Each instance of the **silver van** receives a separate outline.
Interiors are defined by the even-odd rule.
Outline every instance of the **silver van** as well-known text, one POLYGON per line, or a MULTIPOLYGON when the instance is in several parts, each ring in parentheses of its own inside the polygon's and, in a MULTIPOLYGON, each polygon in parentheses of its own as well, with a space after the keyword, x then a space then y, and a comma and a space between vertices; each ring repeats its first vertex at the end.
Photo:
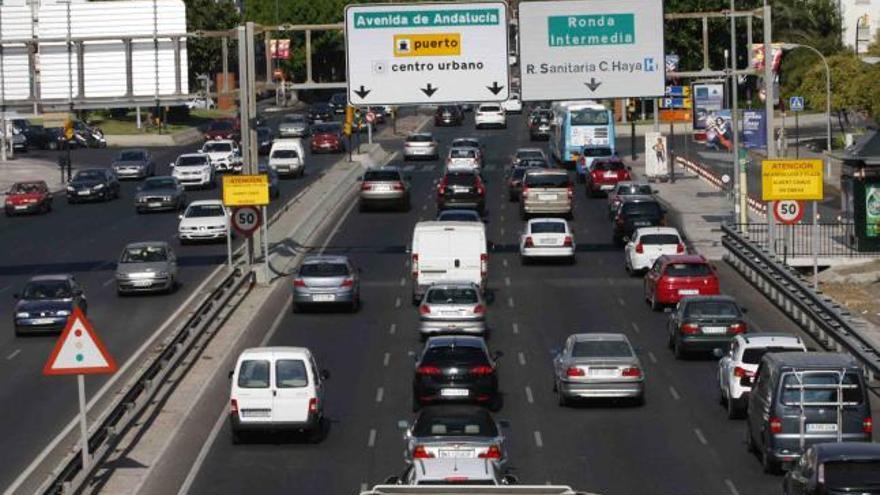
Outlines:
POLYGON ((766 354, 760 363, 749 400, 747 423, 747 448, 758 455, 767 474, 777 472, 780 467, 789 468, 811 445, 828 442, 871 441, 872 425, 870 404, 862 370, 855 359, 844 353, 818 353, 785 352, 766 354))

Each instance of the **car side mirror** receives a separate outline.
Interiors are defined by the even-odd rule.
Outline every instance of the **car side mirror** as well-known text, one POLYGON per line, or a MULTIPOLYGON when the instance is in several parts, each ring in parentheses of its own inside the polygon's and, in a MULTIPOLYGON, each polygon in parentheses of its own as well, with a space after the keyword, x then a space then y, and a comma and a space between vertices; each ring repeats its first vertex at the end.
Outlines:
POLYGON ((749 311, 749 309, 745 307, 740 307, 741 311, 743 314, 747 314, 749 311))
POLYGON ((364 180, 364 176, 359 176, 357 179, 357 181, 362 182, 364 180))
POLYGON ((512 475, 508 474, 503 476, 501 481, 503 485, 517 485, 519 482, 519 478, 514 475, 512 475))
POLYGON ((19 293, 15 293, 12 295, 13 299, 17 300, 21 298, 20 294, 19 293))
POLYGON ((169 168, 173 168, 175 167, 175 163, 174 162, 170 162, 172 163, 169 163, 169 168))
POLYGON ((626 168, 628 171, 632 171, 632 167, 630 166, 626 166, 626 168))
POLYGON ((626 243, 628 243, 632 240, 628 237, 630 236, 625 236, 624 235, 623 240, 626 243))
POLYGON ((181 220, 185 217, 184 216, 183 214, 179 214, 178 217, 179 220, 181 220))
POLYGON ((807 348, 807 352, 816 352, 819 350, 815 347, 809 346, 807 348))
POLYGON ((712 352, 712 353, 715 358, 719 358, 719 359, 723 357, 725 353, 724 353, 723 349, 719 348, 714 348, 712 352))
POLYGON ((389 485, 397 485, 401 484, 401 480, 399 476, 390 476, 385 479, 384 484, 389 485))
POLYGON ((511 423, 509 420, 505 419, 502 419, 498 420, 498 425, 502 428, 503 428, 507 429, 511 427, 511 423))
POLYGON ((323 370, 321 370, 320 375, 322 380, 326 380, 330 379, 331 375, 329 371, 325 369, 323 370))
POLYGON ((230 370, 228 373, 228 379, 232 379, 234 374, 234 370, 230 370))
POLYGON ((659 191, 658 189, 653 189, 651 190, 652 194, 656 194, 660 192, 659 191))
POLYGON ((495 351, 493 355, 493 359, 497 359, 496 360, 504 356, 504 355, 503 351, 502 351, 498 350, 500 351, 495 351))

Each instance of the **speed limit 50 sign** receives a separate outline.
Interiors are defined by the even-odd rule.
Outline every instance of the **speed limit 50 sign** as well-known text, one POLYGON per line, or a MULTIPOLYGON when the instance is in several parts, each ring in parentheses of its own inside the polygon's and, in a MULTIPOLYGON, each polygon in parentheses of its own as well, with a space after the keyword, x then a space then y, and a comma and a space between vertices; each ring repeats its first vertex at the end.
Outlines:
POLYGON ((241 236, 249 237, 258 229, 261 224, 261 213, 259 207, 255 206, 243 206, 233 209, 232 216, 232 226, 241 236))
POLYGON ((794 224, 800 222, 804 215, 805 207, 803 201, 789 200, 775 201, 773 212, 775 219, 782 224, 794 224))

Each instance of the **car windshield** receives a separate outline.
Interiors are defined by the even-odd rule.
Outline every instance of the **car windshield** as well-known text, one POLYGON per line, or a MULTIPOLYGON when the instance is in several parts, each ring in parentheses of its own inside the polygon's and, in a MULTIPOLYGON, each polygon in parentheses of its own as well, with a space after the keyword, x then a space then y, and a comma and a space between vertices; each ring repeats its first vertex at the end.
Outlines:
POLYGON ((552 233, 566 233, 566 227, 564 223, 560 222, 534 222, 530 224, 531 233, 535 234, 552 233))
POLYGON ((450 158, 476 158, 477 155, 476 150, 472 149, 462 148, 452 148, 450 151, 450 158))
POLYGON ((205 152, 231 152, 233 148, 231 143, 227 143, 209 142, 204 145, 203 150, 205 152))
POLYGON ((400 181, 400 176, 399 172, 392 170, 374 170, 368 171, 364 174, 364 181, 400 181))
POLYGON ((609 121, 607 111, 603 109, 579 109, 570 111, 570 123, 572 126, 591 125, 607 125, 609 121))
POLYGON ((622 213, 629 216, 651 216, 658 217, 662 216, 662 209, 658 203, 651 201, 640 201, 636 202, 625 203, 622 207, 622 213))
POLYGON ((41 184, 35 183, 19 183, 13 185, 8 194, 27 194, 40 193, 43 189, 41 184))
POLYGON ((293 149, 275 149, 272 153, 270 158, 279 159, 294 159, 299 158, 298 152, 293 149))
POLYGON ((77 173, 74 179, 75 181, 84 180, 101 180, 105 177, 103 171, 93 170, 85 170, 77 173))
POLYGON ((338 125, 330 124, 323 124, 319 125, 313 126, 313 132, 317 134, 330 133, 337 133, 340 128, 338 125))
POLYGON ((825 484, 825 488, 831 491, 851 489, 856 487, 856 491, 862 491, 857 488, 880 486, 880 459, 848 459, 850 460, 829 462, 824 463, 825 484))
POLYGON ((761 348, 748 348, 743 351, 742 361, 747 364, 759 364, 763 356, 767 353, 792 352, 804 352, 804 349, 799 347, 765 347, 761 348))
POLYGON ((598 161, 594 161, 591 168, 596 171, 616 171, 625 170, 625 163, 618 161, 614 161, 600 160, 598 161))
POLYGON ((665 275, 672 277, 699 277, 711 275, 712 271, 708 264, 702 263, 671 263, 666 268, 665 275))
POLYGON ((443 287, 441 288, 433 288, 428 291, 426 296, 426 302, 430 304, 459 304, 463 305, 470 304, 476 304, 478 301, 478 295, 475 289, 471 288, 451 287, 443 287))
POLYGON ((144 182, 142 188, 144 190, 176 189, 176 183, 174 179, 168 178, 161 178, 155 179, 149 179, 144 182))
POLYGON ((412 134, 414 135, 409 135, 406 139, 407 142, 431 142, 433 138, 431 135, 425 134, 412 134))
POLYGON ((568 188, 570 185, 570 181, 567 174, 555 174, 528 174, 525 178, 525 184, 529 187, 560 188, 568 188))
POLYGON ((464 173, 465 174, 447 174, 445 179, 447 184, 451 185, 468 186, 473 186, 476 181, 476 175, 464 173))
POLYGON ((205 165, 207 162, 206 157, 200 156, 179 156, 176 166, 198 166, 205 165))
POLYGON ((303 115, 295 114, 293 115, 289 115, 285 117, 284 122, 289 123, 305 123, 305 118, 303 115))
POLYGON ((502 109, 498 106, 492 105, 484 105, 480 107, 479 111, 482 112, 500 112, 501 110, 502 109))
POLYGON ((467 139, 463 139, 459 138, 454 140, 452 144, 453 147, 468 147, 479 148, 479 142, 476 140, 467 139))
POLYGON ((722 318, 739 318, 741 314, 737 304, 731 301, 690 301, 686 306, 684 313, 685 318, 695 318, 700 319, 705 318, 709 319, 722 318))
POLYGON ((649 195, 653 193, 651 186, 646 184, 637 185, 631 184, 627 184, 618 186, 616 194, 621 196, 638 195, 649 195))
POLYGON ((547 161, 542 158, 527 158, 525 159, 521 159, 518 161, 518 165, 523 167, 538 168, 549 168, 547 161))
POLYGON ((190 218, 219 217, 225 216, 225 213, 222 205, 191 205, 186 211, 185 217, 190 218))
POLYGON ((141 151, 124 151, 119 154, 117 159, 120 161, 140 161, 146 159, 146 154, 141 151))
POLYGON ((544 155, 541 151, 537 150, 519 150, 515 156, 516 160, 520 161, 528 159, 539 159, 544 160, 544 155))
POLYGON ((418 419, 413 426, 413 435, 418 437, 433 436, 470 436, 493 437, 498 435, 497 428, 489 413, 483 410, 476 409, 472 411, 463 412, 425 411, 418 419))
POLYGON ((245 360, 240 364, 238 379, 238 387, 247 389, 260 388, 269 388, 269 376, 270 366, 268 360, 245 360))
POLYGON ((476 212, 470 211, 448 211, 448 210, 440 213, 437 218, 438 221, 468 221, 479 222, 480 220, 479 216, 476 212))
POLYGON ((72 292, 69 283, 64 280, 47 280, 43 281, 32 281, 27 284, 22 294, 22 298, 28 300, 51 299, 62 299, 72 297, 72 292))
MULTIPOLYGON (((807 374, 786 373, 782 381, 782 403, 788 405, 813 404, 817 405, 834 403, 838 402, 838 386, 841 382, 840 374, 836 372, 820 373, 811 372, 807 374), (801 384, 811 386, 808 388, 801 388, 801 384), (803 392, 803 402, 800 400, 803 392)), ((844 373, 842 382, 843 386, 855 384, 856 388, 843 388, 842 402, 862 403, 863 395, 860 381, 856 373, 844 373)))
POLYGON ((280 388, 300 388, 308 385, 308 377, 305 363, 299 359, 278 359, 275 364, 276 385, 280 388))
POLYGON ((577 358, 592 358, 607 357, 611 358, 620 357, 629 357, 633 356, 631 348, 627 342, 620 340, 587 340, 585 341, 579 341, 575 343, 572 349, 572 357, 577 358))
POLYGON ((438 108, 438 112, 446 114, 450 114, 456 111, 456 107, 450 106, 441 106, 439 107, 438 108))
POLYGON ((488 360, 484 350, 480 347, 465 345, 445 345, 431 347, 426 351, 421 364, 452 364, 475 365, 487 364, 488 360))
POLYGON ((130 247, 125 249, 119 263, 140 263, 163 262, 168 260, 167 252, 165 248, 160 246, 142 246, 138 247, 130 247))
POLYGON ((217 131, 228 131, 233 129, 233 123, 230 121, 215 121, 210 124, 210 130, 217 131))
POLYGON ((583 150, 583 156, 590 157, 603 157, 612 156, 612 152, 611 148, 605 147, 585 147, 583 150))
POLYGON ((680 241, 679 236, 672 234, 646 234, 639 237, 639 242, 644 245, 677 245, 680 241))
POLYGON ((340 277, 347 276, 349 272, 347 265, 343 263, 320 262, 322 263, 308 263, 301 266, 299 273, 301 277, 340 277))

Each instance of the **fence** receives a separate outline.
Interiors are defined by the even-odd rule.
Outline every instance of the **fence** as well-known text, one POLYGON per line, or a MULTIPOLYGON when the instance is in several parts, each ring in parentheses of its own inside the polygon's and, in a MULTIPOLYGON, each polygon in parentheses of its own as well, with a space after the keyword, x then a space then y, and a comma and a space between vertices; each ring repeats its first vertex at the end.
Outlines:
MULTIPOLYGON (((774 252, 784 257, 813 256, 814 234, 817 238, 818 257, 875 257, 880 253, 874 252, 859 252, 855 250, 855 225, 851 223, 836 222, 832 223, 820 223, 815 231, 812 224, 775 225, 774 252)), ((768 224, 764 223, 751 223, 747 224, 734 224, 735 230, 751 243, 762 249, 769 249, 768 224)))

